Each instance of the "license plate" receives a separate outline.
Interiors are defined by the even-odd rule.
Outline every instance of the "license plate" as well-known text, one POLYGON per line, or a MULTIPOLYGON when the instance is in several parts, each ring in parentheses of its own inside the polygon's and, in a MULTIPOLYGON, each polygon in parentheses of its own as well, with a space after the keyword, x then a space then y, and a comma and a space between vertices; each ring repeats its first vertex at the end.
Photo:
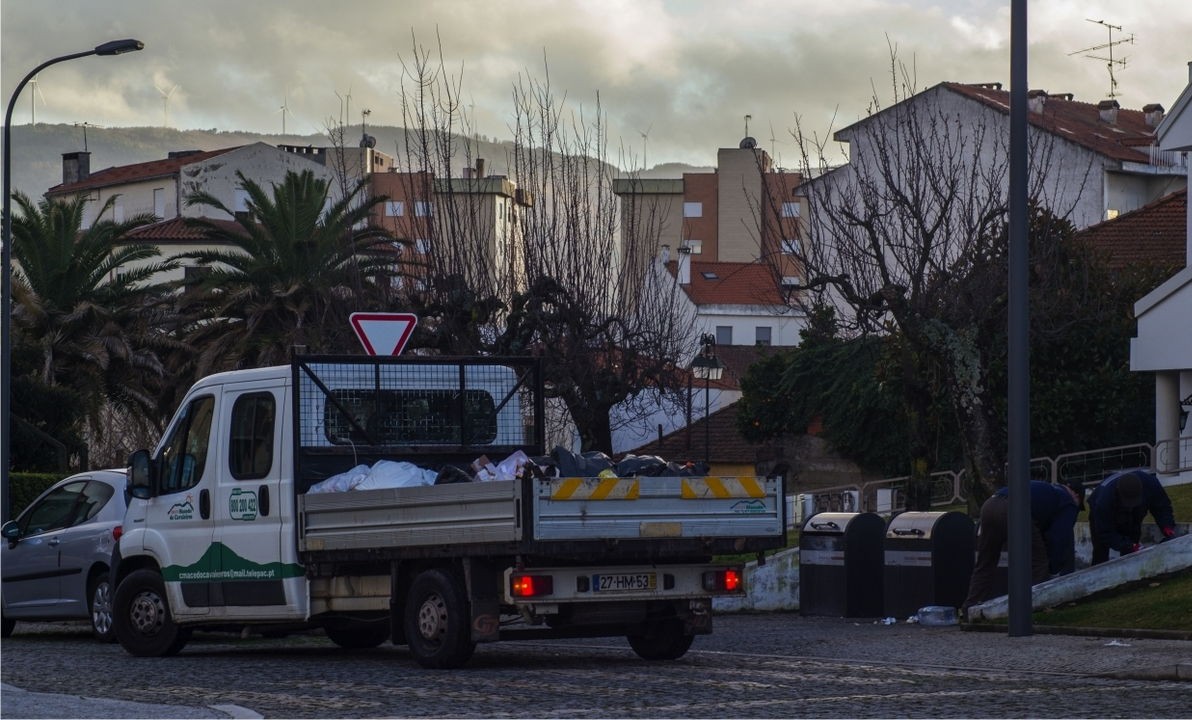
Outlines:
POLYGON ((593 588, 597 591, 613 592, 622 591, 656 590, 656 573, 629 573, 601 574, 593 575, 593 588))

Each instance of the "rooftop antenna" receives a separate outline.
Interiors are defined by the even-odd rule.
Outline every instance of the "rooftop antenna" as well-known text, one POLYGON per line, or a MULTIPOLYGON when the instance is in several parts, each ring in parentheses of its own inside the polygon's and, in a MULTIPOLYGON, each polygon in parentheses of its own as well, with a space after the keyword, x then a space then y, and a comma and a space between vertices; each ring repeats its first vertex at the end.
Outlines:
POLYGON ((170 98, 179 86, 176 84, 167 91, 155 85, 156 89, 161 93, 163 100, 163 127, 169 127, 169 123, 168 106, 170 98))
POLYGON ((749 122, 753 117, 749 114, 744 115, 745 127, 745 136, 749 138, 749 122))
POLYGON ((38 83, 38 79, 36 76, 29 81, 29 84, 33 91, 30 96, 31 108, 31 125, 35 125, 36 121, 35 117, 37 100, 40 98, 42 106, 46 104, 45 101, 44 96, 41 92, 38 83))
POLYGON ((1114 66, 1117 65, 1123 68, 1127 65, 1127 57, 1115 59, 1113 51, 1115 46, 1134 43, 1135 34, 1130 33, 1128 38, 1114 41, 1113 36, 1114 31, 1122 32, 1122 27, 1110 24, 1102 20, 1085 19, 1089 22, 1107 27, 1109 42, 1069 53, 1069 55, 1083 54, 1090 59, 1106 61, 1110 82, 1110 90, 1107 97, 1112 99, 1117 97, 1116 88, 1118 84, 1114 76, 1114 66), (1087 54, 1102 50, 1107 50, 1108 56, 1103 56, 1087 54))
POLYGON ((84 152, 89 151, 87 136, 87 126, 95 126, 88 122, 84 121, 82 122, 75 122, 74 125, 76 127, 82 127, 83 131, 84 147, 84 152))

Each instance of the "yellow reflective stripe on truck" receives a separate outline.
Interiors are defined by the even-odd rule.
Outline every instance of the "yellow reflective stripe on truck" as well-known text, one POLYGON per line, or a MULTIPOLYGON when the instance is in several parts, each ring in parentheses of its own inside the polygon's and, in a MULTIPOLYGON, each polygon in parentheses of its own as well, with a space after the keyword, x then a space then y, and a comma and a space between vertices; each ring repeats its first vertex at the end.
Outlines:
POLYGON ((761 498, 766 496, 765 490, 761 483, 755 478, 745 477, 741 478, 725 477, 706 477, 702 478, 682 478, 681 496, 685 499, 714 498, 761 498))
POLYGON ((550 500, 636 500, 639 495, 639 481, 635 478, 587 478, 571 477, 551 480, 550 500))

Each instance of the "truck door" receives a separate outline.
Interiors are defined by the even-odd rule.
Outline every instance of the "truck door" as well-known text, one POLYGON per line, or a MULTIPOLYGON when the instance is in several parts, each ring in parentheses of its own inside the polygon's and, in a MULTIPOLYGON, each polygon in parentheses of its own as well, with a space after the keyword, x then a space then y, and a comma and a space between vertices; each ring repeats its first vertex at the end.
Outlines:
POLYGON ((217 614, 240 619, 304 619, 306 608, 305 575, 297 562, 291 483, 282 479, 292 476, 287 443, 290 414, 283 412, 287 390, 283 379, 267 383, 255 382, 242 388, 225 386, 222 418, 218 426, 226 433, 227 456, 219 471, 216 508, 216 544, 220 549, 221 565, 217 614))
POLYGON ((216 455, 218 439, 211 431, 217 408, 216 394, 203 394, 193 397, 177 414, 166 440, 162 443, 156 462, 159 472, 157 493, 146 504, 144 521, 147 528, 160 529, 154 536, 161 541, 147 540, 146 547, 158 555, 174 616, 181 617, 209 614, 211 604, 211 586, 218 561, 213 544, 214 524, 212 509, 212 489, 217 471, 212 460, 216 455))

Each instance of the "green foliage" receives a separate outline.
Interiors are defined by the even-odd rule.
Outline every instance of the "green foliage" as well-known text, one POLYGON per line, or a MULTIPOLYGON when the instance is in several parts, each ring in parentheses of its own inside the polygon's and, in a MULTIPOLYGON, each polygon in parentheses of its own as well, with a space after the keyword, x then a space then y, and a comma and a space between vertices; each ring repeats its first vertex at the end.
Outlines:
POLYGON ((1094 628, 1114 628, 1180 631, 1192 631, 1192 573, 1183 572, 1171 575, 1152 578, 1032 614, 1033 621, 1041 625, 1094 628))
POLYGON ((10 509, 11 517, 6 519, 14 519, 43 492, 52 485, 65 477, 65 474, 20 472, 13 472, 9 474, 10 509))

